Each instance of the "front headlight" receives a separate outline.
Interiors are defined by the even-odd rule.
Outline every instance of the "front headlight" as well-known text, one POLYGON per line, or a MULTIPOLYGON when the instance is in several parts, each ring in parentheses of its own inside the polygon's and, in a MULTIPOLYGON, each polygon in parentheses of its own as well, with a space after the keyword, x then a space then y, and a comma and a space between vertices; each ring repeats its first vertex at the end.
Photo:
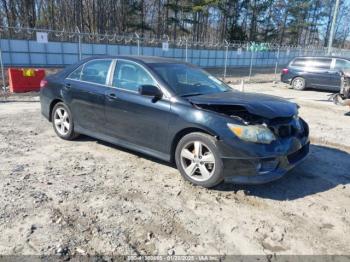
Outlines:
POLYGON ((228 123, 229 124, 227 124, 229 128, 235 135, 241 139, 246 141, 258 143, 269 144, 277 138, 275 136, 269 128, 263 125, 246 125, 248 126, 228 123))

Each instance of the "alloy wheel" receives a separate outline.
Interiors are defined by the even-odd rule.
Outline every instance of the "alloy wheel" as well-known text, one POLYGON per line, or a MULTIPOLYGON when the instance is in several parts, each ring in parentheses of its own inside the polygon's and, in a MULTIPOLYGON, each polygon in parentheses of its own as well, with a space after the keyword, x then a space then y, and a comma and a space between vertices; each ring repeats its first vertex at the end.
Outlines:
POLYGON ((293 84, 294 88, 299 89, 303 89, 304 87, 304 80, 300 78, 298 78, 294 80, 293 84))
POLYGON ((55 112, 54 117, 54 124, 57 131, 60 135, 65 136, 68 134, 70 127, 70 121, 68 113, 65 108, 61 107, 58 107, 55 112))
POLYGON ((194 141, 187 144, 182 148, 180 156, 181 158, 181 164, 186 174, 193 179, 197 181, 205 181, 209 179, 214 173, 215 169, 215 159, 214 155, 211 151, 208 146, 203 143, 199 141, 194 141))

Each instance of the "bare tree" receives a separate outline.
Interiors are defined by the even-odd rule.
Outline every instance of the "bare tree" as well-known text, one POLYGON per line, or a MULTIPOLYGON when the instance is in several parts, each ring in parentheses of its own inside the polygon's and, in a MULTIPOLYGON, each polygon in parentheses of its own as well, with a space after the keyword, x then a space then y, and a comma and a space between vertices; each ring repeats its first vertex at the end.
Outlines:
MULTIPOLYGON (((333 0, 197 0, 0 0, 0 25, 14 27, 46 28, 59 30, 74 31, 78 27, 80 31, 95 33, 116 33, 120 34, 137 32, 140 36, 161 38, 165 34, 174 40, 184 36, 195 41, 222 41, 226 39, 230 41, 239 40, 262 41, 275 41, 280 43, 308 45, 327 41, 334 4, 333 0)), ((349 22, 350 5, 348 1, 342 0, 335 35, 335 44, 345 47, 349 36, 349 22)))

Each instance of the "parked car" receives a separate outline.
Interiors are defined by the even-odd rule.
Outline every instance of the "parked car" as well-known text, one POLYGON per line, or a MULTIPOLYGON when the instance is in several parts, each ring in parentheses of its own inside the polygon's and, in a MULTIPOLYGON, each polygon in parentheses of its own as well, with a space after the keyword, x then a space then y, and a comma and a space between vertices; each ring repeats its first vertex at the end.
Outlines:
POLYGON ((307 123, 298 116, 298 105, 272 96, 236 91, 221 81, 196 66, 178 61, 164 58, 135 56, 120 56, 116 57, 94 57, 86 59, 54 75, 48 76, 41 84, 41 112, 53 125, 54 130, 59 137, 68 140, 75 139, 80 133, 99 139, 167 161, 175 162, 177 167, 184 178, 195 184, 206 187, 212 187, 225 180, 237 183, 262 183, 278 179, 307 156, 309 149, 309 129, 307 123))
POLYGON ((306 88, 314 88, 335 91, 339 92, 340 89, 341 79, 340 71, 342 71, 350 69, 350 59, 343 58, 339 57, 296 57, 290 61, 287 67, 282 70, 281 77, 281 81, 289 84, 295 89, 299 90, 303 90, 306 88))

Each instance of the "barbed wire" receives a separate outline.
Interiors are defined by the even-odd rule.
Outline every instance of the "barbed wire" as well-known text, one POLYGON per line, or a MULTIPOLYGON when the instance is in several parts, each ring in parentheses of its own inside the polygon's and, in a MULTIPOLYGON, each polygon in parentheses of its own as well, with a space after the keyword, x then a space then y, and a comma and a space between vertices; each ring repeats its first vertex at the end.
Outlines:
MULTIPOLYGON (((228 50, 251 51, 257 51, 290 50, 313 49, 323 50, 326 48, 318 44, 319 45, 309 45, 307 46, 282 44, 274 42, 242 41, 217 41, 211 40, 206 42, 200 41, 192 41, 185 37, 181 37, 175 40, 171 40, 168 35, 164 35, 158 39, 154 37, 140 37, 137 33, 113 34, 109 34, 107 33, 101 34, 93 32, 80 32, 78 28, 73 32, 64 30, 66 29, 57 30, 33 28, 0 26, 0 38, 21 39, 29 39, 34 40, 34 33, 39 32, 46 32, 50 41, 78 41, 79 39, 84 43, 105 43, 128 44, 146 45, 155 46, 162 44, 164 42, 168 42, 169 47, 188 48, 202 48, 217 49, 228 48, 228 50)), ((334 51, 341 51, 341 49, 334 49, 334 51)))

